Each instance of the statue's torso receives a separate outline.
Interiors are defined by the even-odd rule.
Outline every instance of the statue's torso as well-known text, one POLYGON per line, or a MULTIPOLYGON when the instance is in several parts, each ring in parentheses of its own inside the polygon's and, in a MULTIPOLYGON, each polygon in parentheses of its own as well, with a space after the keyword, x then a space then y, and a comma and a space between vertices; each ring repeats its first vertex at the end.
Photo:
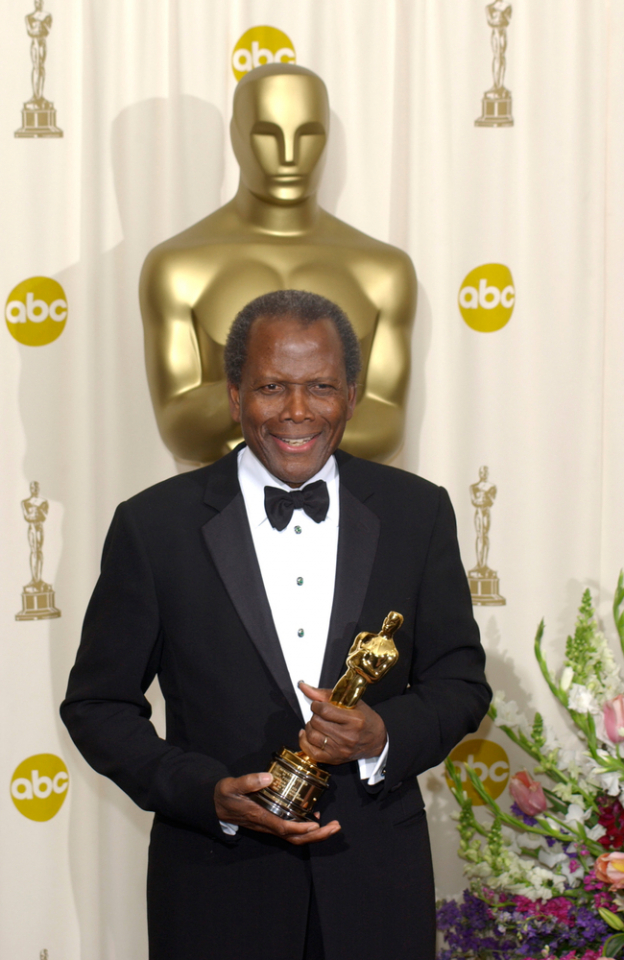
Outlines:
POLYGON ((365 235, 323 212, 318 227, 308 233, 289 236, 261 233, 239 221, 228 204, 200 223, 163 244, 154 251, 163 282, 181 291, 192 307, 203 368, 208 379, 220 377, 222 351, 232 321, 241 308, 257 296, 278 289, 310 290, 338 303, 352 322, 360 342, 365 366, 370 349, 379 311, 391 298, 392 273, 405 267, 406 256, 398 250, 365 235))
POLYGON ((47 37, 51 28, 52 22, 52 16, 44 11, 36 11, 26 17, 28 27, 30 36, 36 39, 41 39, 47 37))

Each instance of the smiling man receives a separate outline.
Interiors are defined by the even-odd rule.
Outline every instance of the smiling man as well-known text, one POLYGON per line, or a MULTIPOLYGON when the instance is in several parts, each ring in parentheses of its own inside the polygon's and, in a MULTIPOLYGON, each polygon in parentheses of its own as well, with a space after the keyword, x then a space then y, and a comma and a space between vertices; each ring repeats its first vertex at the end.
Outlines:
POLYGON ((96 770, 109 776, 143 808, 155 811, 148 877, 150 960, 349 960, 432 960, 434 953, 434 895, 427 827, 417 775, 440 762, 465 734, 475 730, 490 702, 480 644, 457 542, 452 509, 445 490, 407 473, 352 457, 337 450, 355 403, 359 361, 358 340, 340 308, 318 295, 290 290, 265 295, 245 306, 232 325, 225 352, 230 410, 246 442, 217 463, 150 488, 119 507, 105 544, 101 575, 86 615, 83 636, 61 713, 77 745, 96 770), (333 772, 317 823, 281 820, 254 802, 253 793, 271 782, 266 770, 275 749, 297 744, 333 772), (392 608, 406 618, 396 637, 398 664, 350 711, 328 703, 355 634, 378 628, 392 608), (156 736, 144 692, 157 673, 167 705, 167 739, 156 736))

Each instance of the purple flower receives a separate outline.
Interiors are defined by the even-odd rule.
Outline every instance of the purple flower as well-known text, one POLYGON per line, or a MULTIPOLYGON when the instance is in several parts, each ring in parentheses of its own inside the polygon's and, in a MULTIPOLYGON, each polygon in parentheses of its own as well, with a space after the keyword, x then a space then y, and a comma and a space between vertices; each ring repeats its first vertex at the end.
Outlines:
POLYGON ((468 955, 488 956, 495 960, 530 960, 545 957, 574 960, 595 960, 601 956, 601 945, 610 931, 593 908, 594 891, 586 887, 576 891, 573 898, 559 896, 547 901, 533 901, 526 897, 499 892, 483 888, 481 896, 465 890, 461 901, 443 901, 438 908, 438 927, 445 935, 446 946, 437 960, 463 960, 468 955), (589 899, 590 909, 578 901, 578 894, 589 899))

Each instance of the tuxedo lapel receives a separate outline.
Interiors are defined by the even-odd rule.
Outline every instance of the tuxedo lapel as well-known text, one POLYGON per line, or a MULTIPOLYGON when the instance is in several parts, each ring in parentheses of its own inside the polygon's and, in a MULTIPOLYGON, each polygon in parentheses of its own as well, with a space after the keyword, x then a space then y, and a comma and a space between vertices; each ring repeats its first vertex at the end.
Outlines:
MULTIPOLYGON (((327 643, 319 686, 327 688, 333 687, 343 671, 346 655, 353 639, 368 587, 379 536, 380 520, 348 487, 341 468, 340 493, 340 518, 335 589, 327 643)), ((341 467, 344 461, 344 454, 336 459, 341 467)))
POLYGON ((288 702, 301 721, 302 716, 276 631, 258 563, 242 494, 238 485, 236 451, 233 451, 233 463, 226 463, 228 456, 214 466, 227 469, 216 470, 214 480, 208 484, 204 500, 220 512, 202 526, 202 533, 213 561, 248 634, 288 702))

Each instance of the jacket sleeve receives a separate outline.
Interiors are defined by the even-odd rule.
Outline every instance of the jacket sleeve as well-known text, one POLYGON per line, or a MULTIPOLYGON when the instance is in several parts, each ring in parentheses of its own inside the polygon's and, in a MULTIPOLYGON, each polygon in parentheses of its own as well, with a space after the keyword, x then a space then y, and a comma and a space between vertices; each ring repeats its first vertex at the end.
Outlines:
POLYGON ((150 721, 151 707, 144 694, 158 670, 164 636, 154 580, 147 552, 127 504, 121 504, 116 512, 104 545, 101 573, 86 613, 76 662, 71 672, 66 697, 61 707, 61 715, 76 746, 95 770, 109 777, 141 807, 196 828, 228 842, 219 824, 213 798, 216 782, 230 773, 219 761, 195 752, 187 752, 161 739, 150 721))
POLYGON ((473 616, 470 592, 460 556, 454 513, 447 492, 440 487, 438 509, 432 532, 416 607, 413 661, 409 687, 404 695, 376 704, 375 708, 385 722, 390 745, 382 796, 405 780, 439 764, 465 735, 475 731, 486 712, 491 698, 491 692, 484 674, 485 655, 480 643, 478 627, 473 616))

